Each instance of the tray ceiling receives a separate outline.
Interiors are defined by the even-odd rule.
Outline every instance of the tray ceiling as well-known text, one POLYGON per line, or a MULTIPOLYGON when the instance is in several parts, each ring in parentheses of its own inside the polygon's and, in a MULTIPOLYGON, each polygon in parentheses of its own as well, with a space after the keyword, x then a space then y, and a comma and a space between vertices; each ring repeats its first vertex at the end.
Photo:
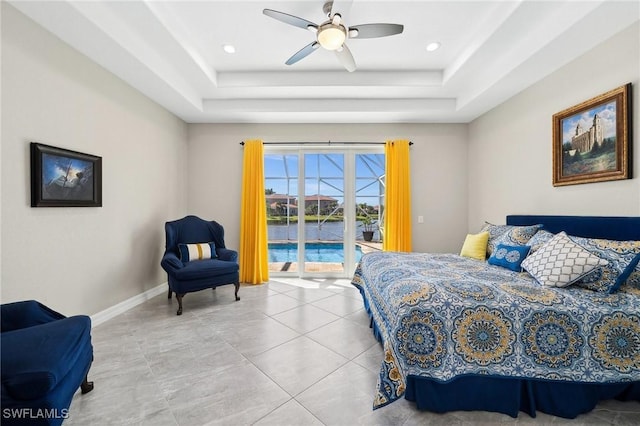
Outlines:
POLYGON ((234 1, 9 1, 12 5, 54 34, 187 122, 308 123, 432 122, 468 122, 541 79, 640 19, 639 1, 334 1, 334 11, 340 11, 347 25, 381 22, 404 24, 404 33, 386 38, 347 40, 358 67, 352 74, 343 69, 332 52, 320 50, 291 66, 283 64, 291 55, 315 39, 313 33, 269 18, 261 12, 267 7, 320 23, 326 19, 322 11, 323 1, 234 1), (434 52, 427 51, 426 44, 436 41, 442 46, 434 52), (234 45, 236 54, 224 53, 224 44, 234 45))

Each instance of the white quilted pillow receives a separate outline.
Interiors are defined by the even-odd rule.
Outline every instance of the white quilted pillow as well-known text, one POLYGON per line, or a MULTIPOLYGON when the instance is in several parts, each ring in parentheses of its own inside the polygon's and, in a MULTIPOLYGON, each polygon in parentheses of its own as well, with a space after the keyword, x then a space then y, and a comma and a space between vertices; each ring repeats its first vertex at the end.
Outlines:
POLYGON ((571 241, 564 231, 556 235, 533 254, 529 256, 522 262, 521 266, 535 278, 541 285, 552 287, 566 287, 577 281, 598 267, 608 265, 607 261, 593 254, 571 241))

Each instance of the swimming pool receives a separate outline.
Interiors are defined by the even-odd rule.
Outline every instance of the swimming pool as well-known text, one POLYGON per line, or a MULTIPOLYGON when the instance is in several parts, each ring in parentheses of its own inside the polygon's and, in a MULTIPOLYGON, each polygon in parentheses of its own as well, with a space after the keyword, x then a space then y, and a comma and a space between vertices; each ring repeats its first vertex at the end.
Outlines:
MULTIPOLYGON (((344 244, 340 243, 305 243, 305 262, 321 262, 340 263, 344 262, 344 244)), ((297 262, 298 250, 298 243, 268 243, 268 252, 269 262, 297 262)), ((360 261, 362 254, 361 247, 356 245, 354 249, 356 262, 360 261)))

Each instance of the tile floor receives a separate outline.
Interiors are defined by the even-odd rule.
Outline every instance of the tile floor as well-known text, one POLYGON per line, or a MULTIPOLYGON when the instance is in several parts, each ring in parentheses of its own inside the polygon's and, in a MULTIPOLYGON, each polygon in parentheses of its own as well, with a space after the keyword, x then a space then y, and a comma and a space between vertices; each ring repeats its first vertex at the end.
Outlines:
POLYGON ((240 290, 241 301, 234 302, 233 285, 186 295, 184 301, 184 315, 176 317, 176 300, 168 301, 164 293, 95 328, 92 332, 95 356, 89 378, 95 382, 95 389, 87 395, 75 394, 65 425, 284 425, 425 425, 518 424, 625 425, 640 424, 640 402, 604 401, 591 413, 567 420, 539 413, 535 419, 522 412, 516 420, 506 415, 484 412, 456 412, 441 414, 417 411, 413 404, 403 399, 378 410, 372 411, 372 403, 382 352, 368 327, 369 322, 359 294, 347 280, 317 280, 273 279, 270 283, 259 286, 243 286, 240 290))

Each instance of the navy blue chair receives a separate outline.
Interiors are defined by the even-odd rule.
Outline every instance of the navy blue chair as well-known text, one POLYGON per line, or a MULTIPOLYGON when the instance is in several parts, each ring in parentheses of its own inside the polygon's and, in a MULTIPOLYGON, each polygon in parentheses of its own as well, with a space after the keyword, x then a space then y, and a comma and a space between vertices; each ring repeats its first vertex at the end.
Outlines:
POLYGON ((215 288, 222 285, 235 284, 235 300, 241 300, 238 296, 239 284, 239 275, 238 256, 237 252, 226 248, 224 241, 224 228, 215 221, 207 221, 191 215, 178 220, 165 223, 166 246, 161 265, 168 275, 169 289, 168 296, 169 300, 174 292, 179 305, 177 315, 182 315, 182 299, 186 293, 198 291, 209 288, 215 288), (189 245, 202 243, 210 247, 211 258, 199 256, 194 259, 189 257, 189 245))
POLYGON ((80 388, 83 394, 93 390, 93 382, 88 382, 87 377, 93 358, 93 348, 91 342, 91 321, 88 316, 82 315, 67 317, 33 300, 4 304, 0 306, 1 389, 2 425, 60 425, 68 415, 68 410, 75 392, 80 388))

